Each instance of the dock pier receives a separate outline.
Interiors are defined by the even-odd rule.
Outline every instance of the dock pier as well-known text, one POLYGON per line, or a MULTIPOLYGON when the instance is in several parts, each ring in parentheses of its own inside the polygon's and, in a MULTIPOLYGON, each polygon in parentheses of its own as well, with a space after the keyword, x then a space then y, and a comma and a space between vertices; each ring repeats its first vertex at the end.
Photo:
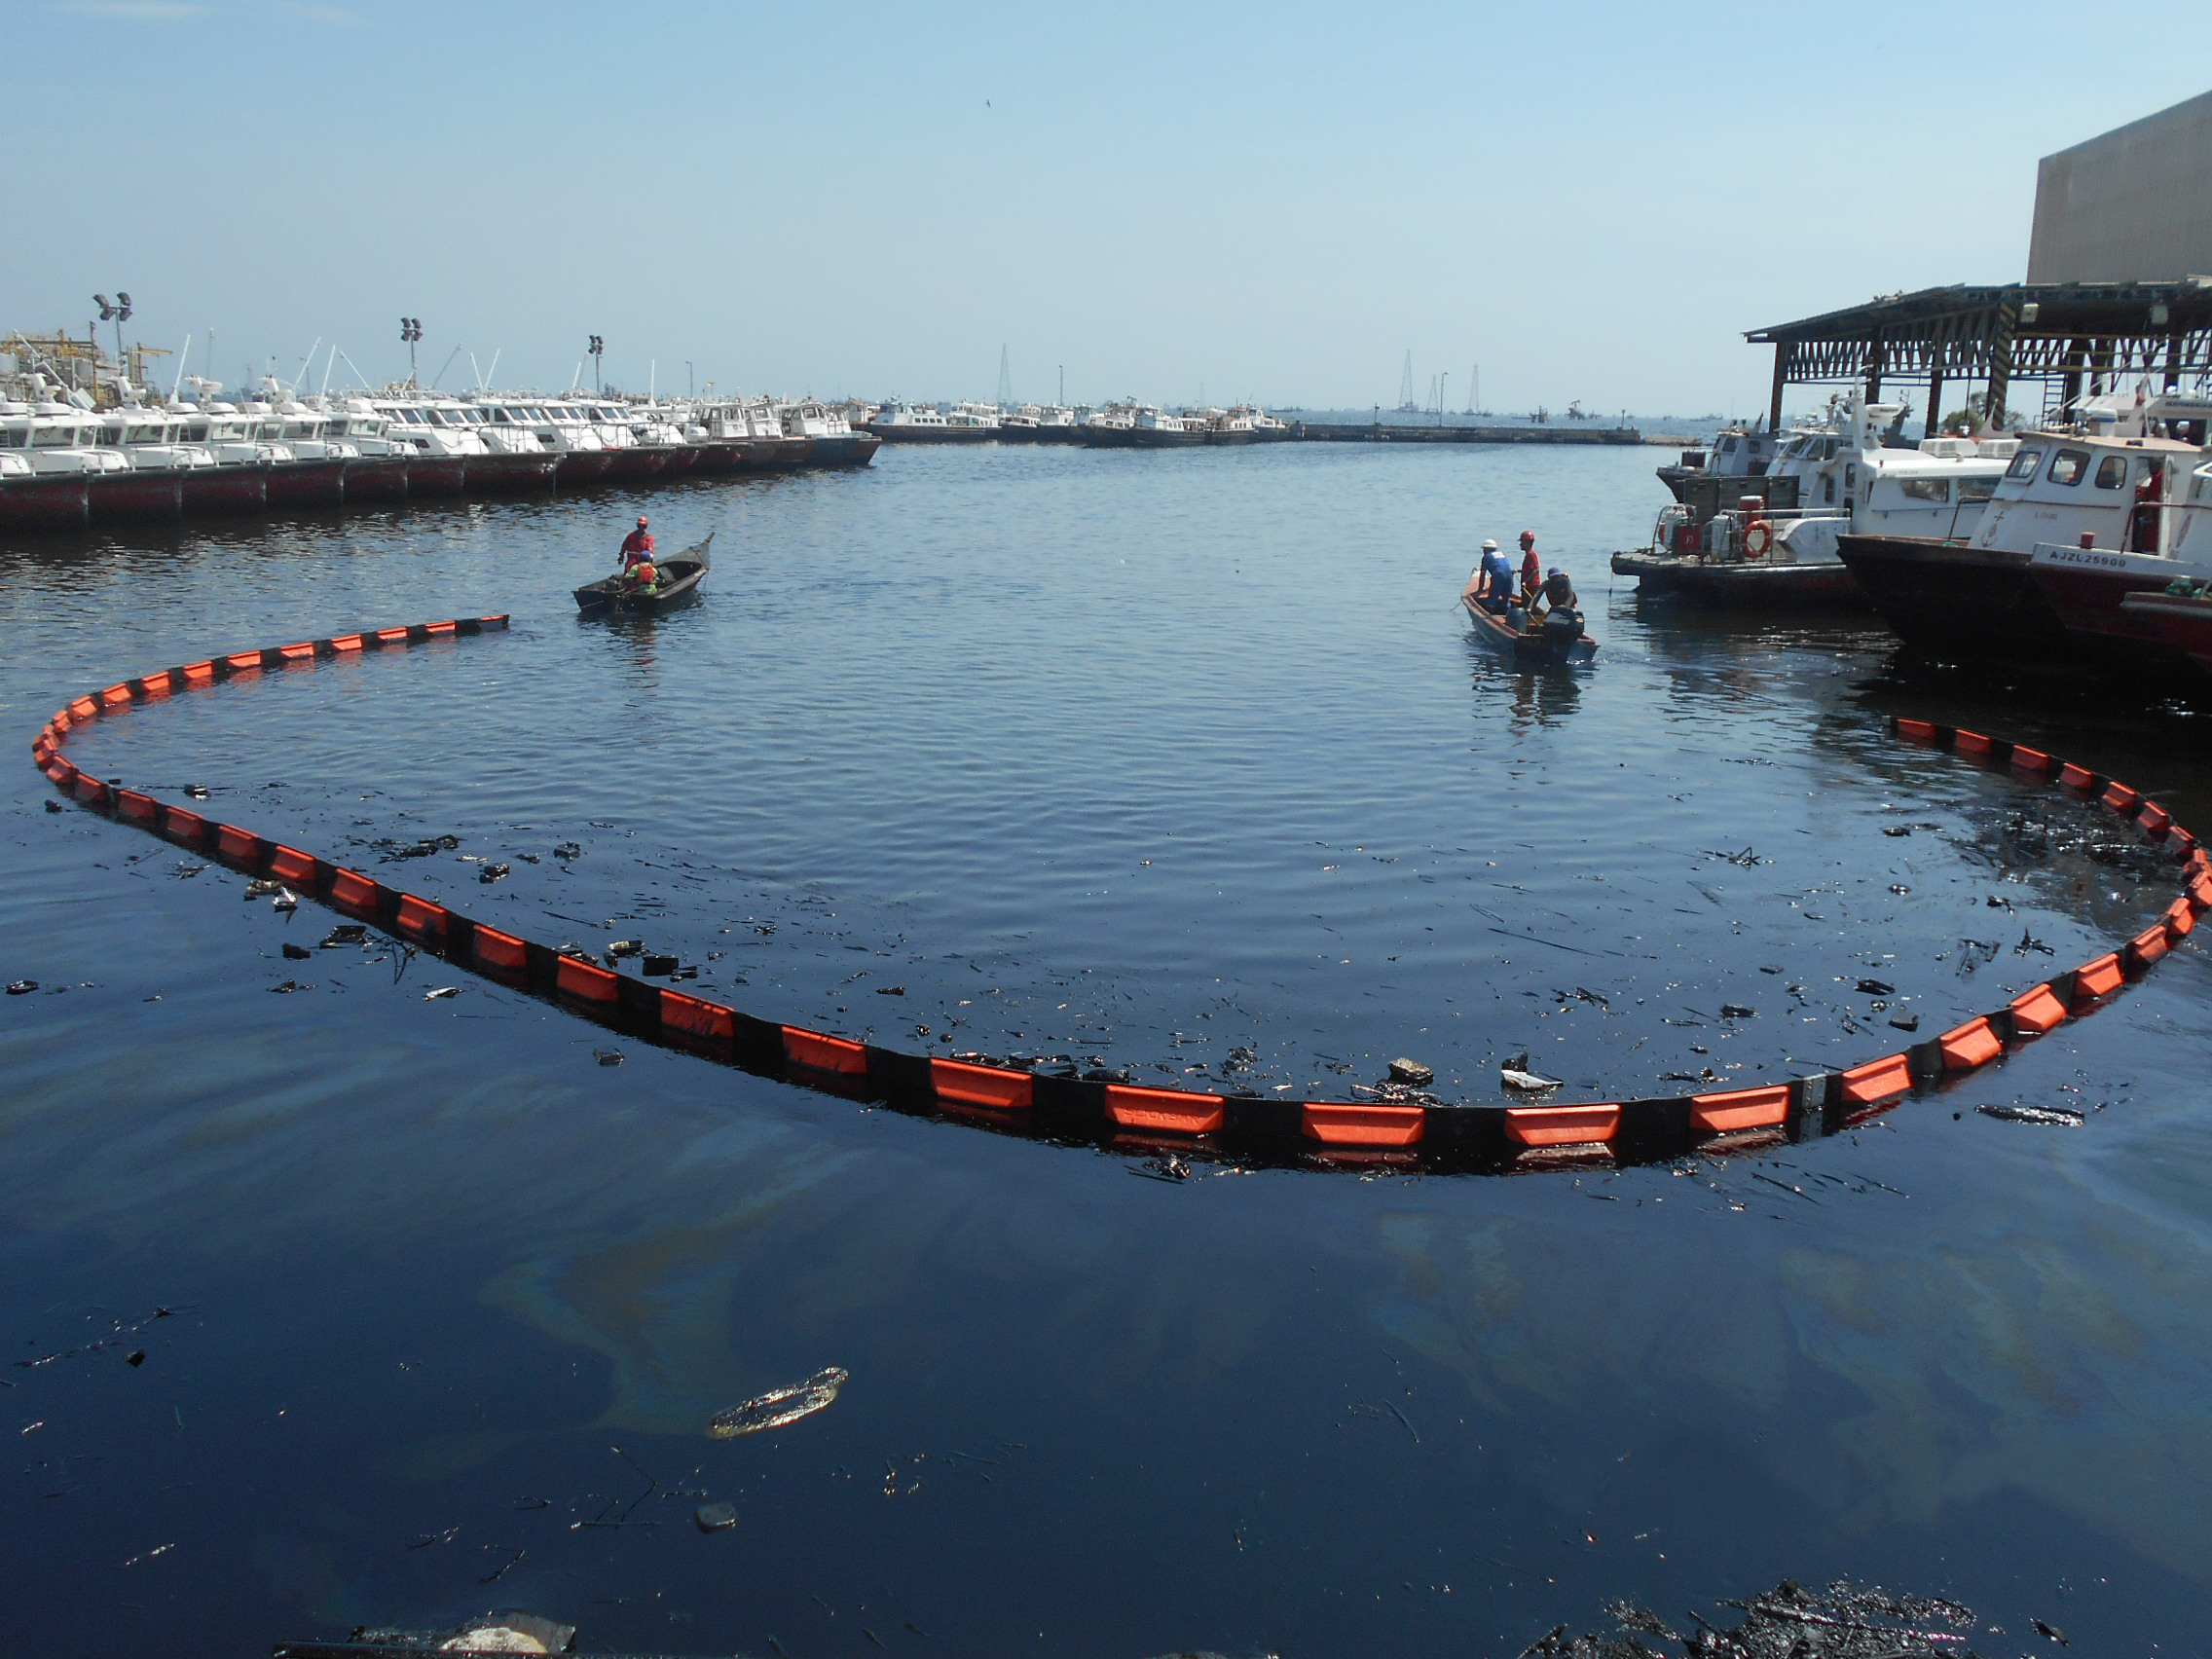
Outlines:
POLYGON ((1324 424, 1293 423, 1291 436, 1298 441, 1324 442, 1578 445, 1640 445, 1643 440, 1636 427, 1548 426, 1401 425, 1377 423, 1324 424))

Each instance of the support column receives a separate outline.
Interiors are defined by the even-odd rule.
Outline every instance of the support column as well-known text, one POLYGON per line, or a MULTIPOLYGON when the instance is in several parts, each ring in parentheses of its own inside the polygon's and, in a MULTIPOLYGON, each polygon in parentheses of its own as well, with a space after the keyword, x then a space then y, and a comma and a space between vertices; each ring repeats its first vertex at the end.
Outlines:
POLYGON ((1776 341, 1772 379, 1769 417, 1769 431, 1779 433, 1782 416, 1788 350, 1788 342, 1776 341))
POLYGON ((1931 367, 1925 426, 1925 435, 1932 436, 1936 435, 1941 416, 1941 401, 1944 385, 1944 377, 1940 367, 1931 367))
POLYGON ((1987 404, 1987 419, 1992 427, 2001 429, 2007 415, 2007 403, 2018 319, 2017 304, 2000 305, 1996 327, 1989 350, 1987 404))
POLYGON ((2086 362, 2089 342, 2083 338, 2078 337, 2069 342, 2066 359, 2066 371, 2062 380, 2064 405, 2070 412, 2082 399, 2083 370, 2086 362))
POLYGON ((2168 335, 2168 344, 2163 378, 2163 391, 2171 392, 2179 389, 2182 352, 2182 334, 2177 330, 2168 335))
POLYGON ((1885 353, 1883 341, 1880 332, 1876 330, 1869 345, 1866 368, 1865 401, 1870 404, 1880 400, 1885 363, 1885 353))

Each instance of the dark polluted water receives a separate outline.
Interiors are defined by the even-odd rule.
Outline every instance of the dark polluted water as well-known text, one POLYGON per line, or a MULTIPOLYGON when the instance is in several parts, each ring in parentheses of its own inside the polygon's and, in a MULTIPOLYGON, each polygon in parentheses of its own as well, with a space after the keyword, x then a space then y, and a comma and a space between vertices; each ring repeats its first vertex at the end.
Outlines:
MULTIPOLYGON (((379 939, 320 947, 339 917, 244 899, 244 878, 71 806, 20 762, 0 793, 0 977, 41 986, 0 1004, 0 1396, 17 1455, 0 1506, 0 1602, 23 1652, 234 1654, 365 1625, 445 1627, 498 1604, 576 1623, 585 1647, 830 1655, 1510 1652, 1633 1600, 1680 1630, 1784 1579, 1871 1581, 1973 1607, 1975 1650, 2045 1644, 2038 1618, 2088 1652, 2195 1640, 2212 1553, 2205 969, 2191 943, 2093 1015, 1840 1137, 1753 1154, 1493 1178, 1206 1166, 1016 1140, 818 1096, 635 1044, 379 939), (724 1438, 711 1425, 783 1416, 762 1396, 844 1371, 820 1410, 724 1438), (2082 1124, 2004 1121, 1978 1106, 2059 1108, 2082 1124)), ((362 625, 510 610, 511 632, 226 685, 135 710, 71 740, 78 763, 309 848, 546 942, 638 940, 699 970, 689 988, 756 1014, 911 1050, 1063 1059, 1151 1082, 1345 1098, 1402 1054, 1434 1066, 1442 1098, 1493 1104, 1514 1055, 1586 1100, 1747 1085, 1870 1058, 1957 1023, 2147 925, 2172 879, 2091 806, 1884 735, 1892 712, 1972 723, 2088 762, 2212 825, 2193 717, 1959 675, 1902 675, 1870 621, 1753 625, 1643 606, 1605 570, 1657 509, 1656 452, 1334 449, 1194 455, 889 452, 866 473, 0 548, 0 704, 22 744, 64 696, 193 657, 362 625), (1471 643, 1454 606, 1479 538, 1528 527, 1578 581, 1603 648, 1588 673, 1520 676, 1471 643), (656 621, 579 623, 568 599, 642 509, 669 547, 717 532, 701 603, 656 621)))

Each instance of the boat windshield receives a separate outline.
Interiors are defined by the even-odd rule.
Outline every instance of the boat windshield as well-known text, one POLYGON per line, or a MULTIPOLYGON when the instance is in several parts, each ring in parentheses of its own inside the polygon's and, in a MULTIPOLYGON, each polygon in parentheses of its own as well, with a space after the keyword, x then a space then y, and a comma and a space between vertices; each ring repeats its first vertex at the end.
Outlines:
POLYGON ((2046 452, 2039 448, 2022 448, 2015 455, 2006 474, 2007 478, 2014 480, 2028 479, 2034 477, 2046 452))

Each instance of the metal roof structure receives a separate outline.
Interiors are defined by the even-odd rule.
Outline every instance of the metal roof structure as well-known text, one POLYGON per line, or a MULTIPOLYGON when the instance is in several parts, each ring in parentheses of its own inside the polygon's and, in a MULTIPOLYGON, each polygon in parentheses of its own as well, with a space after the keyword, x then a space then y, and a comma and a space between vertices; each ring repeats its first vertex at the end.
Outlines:
POLYGON ((1890 379, 1928 382, 1928 430, 1936 428, 1944 384, 1951 380, 1986 381, 1993 419, 2002 418, 2013 380, 2035 380, 2061 389, 2060 407, 2071 406, 2087 389, 2092 395, 2131 379, 2147 378, 2163 390, 2212 375, 2212 276, 2177 280, 1949 286, 1881 297, 1862 305, 1748 332, 1745 338, 1776 349, 1770 419, 1779 427, 1784 388, 1790 385, 1863 384, 1871 402, 1890 379))

